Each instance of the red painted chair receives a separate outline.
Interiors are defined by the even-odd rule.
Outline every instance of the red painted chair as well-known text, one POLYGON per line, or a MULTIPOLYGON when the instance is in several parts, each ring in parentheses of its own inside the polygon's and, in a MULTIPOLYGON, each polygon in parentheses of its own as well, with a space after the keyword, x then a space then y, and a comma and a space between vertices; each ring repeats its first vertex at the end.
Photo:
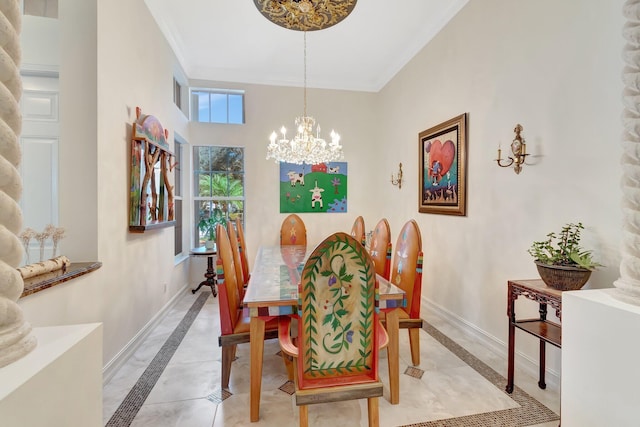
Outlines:
MULTIPOLYGON (((234 360, 237 344, 250 342, 250 317, 242 315, 242 300, 239 294, 239 287, 237 281, 235 263, 231 245, 227 231, 223 225, 217 224, 217 276, 219 295, 219 309, 221 333, 218 340, 222 351, 222 366, 221 385, 222 389, 228 389, 232 362, 234 360)), ((266 323, 265 332, 265 339, 272 339, 277 338, 278 329, 277 318, 266 323)))
POLYGON ((375 265, 376 273, 388 280, 390 275, 392 247, 390 227, 387 220, 383 217, 377 224, 372 234, 369 251, 375 265))
POLYGON ((377 282, 373 262, 362 244, 345 233, 339 232, 328 237, 315 249, 306 262, 302 273, 299 294, 299 315, 296 345, 291 338, 291 318, 280 319, 279 335, 282 351, 295 359, 296 403, 299 407, 300 426, 308 426, 308 405, 367 398, 369 426, 379 426, 378 397, 383 395, 383 386, 378 375, 379 349, 387 345, 388 337, 378 318, 377 297, 377 282))
POLYGON ((243 274, 246 283, 248 283, 250 276, 248 259, 246 242, 245 241, 244 232, 241 219, 239 217, 233 222, 235 222, 238 239, 239 247, 241 258, 243 274))
MULTIPOLYGON (((422 277, 423 251, 422 253, 421 235, 418 225, 415 220, 410 220, 404 225, 399 234, 394 249, 393 263, 391 268, 389 281, 405 291, 407 302, 406 306, 399 309, 399 327, 408 329, 410 342, 412 362, 414 366, 419 365, 420 361, 419 332, 423 324, 420 313, 422 277)), ((383 311, 387 312, 395 309, 389 308, 383 311)))
POLYGON ((289 245, 299 245, 306 246, 307 242, 306 229, 305 224, 299 216, 295 214, 290 214, 282 222, 280 234, 280 246, 289 245))
POLYGON ((366 241, 365 228, 364 220, 362 216, 358 216, 355 220, 352 226, 351 232, 351 236, 358 241, 364 246, 366 245, 366 241))
POLYGON ((237 283, 239 295, 239 299, 241 302, 244 297, 245 288, 247 284, 243 272, 242 265, 239 242, 234 225, 230 221, 227 224, 227 231, 233 257, 237 283))

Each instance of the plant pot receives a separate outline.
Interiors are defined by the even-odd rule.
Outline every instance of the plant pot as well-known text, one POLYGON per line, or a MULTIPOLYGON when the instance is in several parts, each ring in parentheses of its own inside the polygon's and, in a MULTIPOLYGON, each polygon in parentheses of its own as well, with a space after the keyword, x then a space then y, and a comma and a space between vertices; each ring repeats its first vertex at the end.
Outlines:
POLYGON ((588 280, 591 274, 591 270, 580 267, 551 265, 545 264, 535 261, 536 266, 541 278, 547 285, 559 290, 577 290, 583 287, 588 280))
POLYGON ((203 243, 205 244, 205 248, 209 249, 213 249, 215 245, 215 241, 213 240, 207 240, 203 243))

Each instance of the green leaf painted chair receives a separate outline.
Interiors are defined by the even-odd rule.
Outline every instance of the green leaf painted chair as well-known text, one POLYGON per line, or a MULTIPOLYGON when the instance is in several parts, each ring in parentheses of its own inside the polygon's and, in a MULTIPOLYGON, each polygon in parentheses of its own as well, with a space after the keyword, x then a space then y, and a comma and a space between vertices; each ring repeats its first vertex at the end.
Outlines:
POLYGON ((291 245, 299 245, 306 246, 307 242, 306 227, 301 218, 295 214, 289 214, 283 221, 281 225, 280 238, 280 246, 291 245))
POLYGON ((308 405, 356 399, 368 399, 368 412, 369 426, 379 426, 378 397, 383 396, 383 386, 378 375, 379 350, 388 344, 388 335, 378 320, 378 291, 374 265, 363 245, 346 233, 338 232, 330 236, 317 246, 306 262, 302 271, 299 293, 299 315, 296 344, 291 338, 291 318, 282 318, 279 323, 279 333, 280 345, 284 353, 295 358, 296 403, 299 407, 300 427, 308 426, 308 405))

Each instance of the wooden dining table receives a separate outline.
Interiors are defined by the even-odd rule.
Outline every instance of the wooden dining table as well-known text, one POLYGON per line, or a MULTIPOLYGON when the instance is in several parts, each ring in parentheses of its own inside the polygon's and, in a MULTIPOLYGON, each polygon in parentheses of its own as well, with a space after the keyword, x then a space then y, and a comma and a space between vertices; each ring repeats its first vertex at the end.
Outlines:
MULTIPOLYGON (((265 322, 274 317, 295 314, 298 304, 298 288, 301 272, 308 257, 313 250, 314 246, 264 246, 259 248, 243 301, 244 308, 250 316, 250 419, 252 423, 259 420, 265 329, 265 322)), ((398 310, 392 310, 386 314, 386 327, 389 338, 388 350, 390 387, 390 403, 395 404, 399 403, 399 345, 398 341, 399 327, 398 310)), ((380 309, 399 308, 406 306, 406 297, 404 291, 377 275, 380 299, 379 304, 380 309)))

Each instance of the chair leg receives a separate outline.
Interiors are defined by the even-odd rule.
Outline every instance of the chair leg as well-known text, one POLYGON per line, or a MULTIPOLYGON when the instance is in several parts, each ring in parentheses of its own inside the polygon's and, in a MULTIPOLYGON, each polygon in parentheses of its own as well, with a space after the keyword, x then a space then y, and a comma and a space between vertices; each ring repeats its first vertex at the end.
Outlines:
POLYGON ((299 422, 300 427, 307 427, 309 426, 308 421, 308 406, 306 405, 302 405, 300 406, 299 407, 299 412, 300 424, 299 422))
POLYGON ((221 385, 222 389, 228 389, 229 383, 230 378, 231 366, 235 353, 236 345, 229 346, 222 346, 222 366, 221 385))
POLYGON ((408 328, 411 352, 412 364, 417 367, 420 363, 420 343, 419 336, 420 328, 408 328))
POLYGON ((294 379, 294 369, 293 358, 292 358, 283 352, 282 351, 282 356, 284 361, 288 376, 288 380, 293 381, 294 379))
POLYGON ((368 423, 369 427, 379 427, 379 406, 378 397, 372 397, 368 399, 368 423))
POLYGON ((237 345, 233 345, 233 353, 231 359, 232 363, 236 358, 237 345))

